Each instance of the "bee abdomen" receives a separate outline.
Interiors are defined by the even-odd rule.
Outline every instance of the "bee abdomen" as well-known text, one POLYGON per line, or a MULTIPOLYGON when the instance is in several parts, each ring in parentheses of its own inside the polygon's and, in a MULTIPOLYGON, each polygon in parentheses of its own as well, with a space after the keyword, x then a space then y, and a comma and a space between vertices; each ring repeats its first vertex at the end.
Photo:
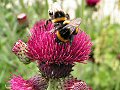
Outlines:
POLYGON ((69 42, 68 37, 65 36, 65 33, 64 36, 61 32, 60 34, 60 31, 57 31, 56 36, 57 34, 57 39, 58 39, 62 42, 68 42, 68 40, 69 42))

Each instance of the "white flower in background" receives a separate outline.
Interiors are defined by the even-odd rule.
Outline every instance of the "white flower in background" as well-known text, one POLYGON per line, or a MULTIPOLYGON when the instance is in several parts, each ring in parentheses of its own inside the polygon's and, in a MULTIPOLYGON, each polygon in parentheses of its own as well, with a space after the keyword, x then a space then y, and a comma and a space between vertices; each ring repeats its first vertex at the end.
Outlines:
POLYGON ((108 16, 112 14, 113 11, 115 6, 115 1, 117 0, 103 0, 103 2, 104 3, 100 4, 104 6, 102 8, 104 16, 108 16))
POLYGON ((75 12, 77 8, 77 4, 76 0, 64 0, 62 4, 63 4, 63 9, 69 14, 71 19, 74 19, 75 17, 75 12))
POLYGON ((114 8, 113 13, 112 11, 110 18, 111 16, 110 20, 111 18, 111 23, 119 23, 120 25, 120 10, 118 2, 119 1, 120 4, 120 1, 118 0, 117 1, 116 4, 116 6, 114 8))
POLYGON ((101 20, 104 18, 108 16, 110 16, 110 19, 111 23, 120 23, 120 11, 118 7, 119 7, 118 1, 120 0, 101 0, 101 2, 99 4, 100 7, 97 12, 94 12, 92 18, 94 19, 98 18, 96 19, 101 20))
POLYGON ((113 11, 115 3, 115 0, 101 0, 99 4, 99 8, 100 7, 97 12, 94 12, 93 17, 93 19, 97 19, 96 18, 100 20, 107 16, 111 16, 110 15, 113 11))

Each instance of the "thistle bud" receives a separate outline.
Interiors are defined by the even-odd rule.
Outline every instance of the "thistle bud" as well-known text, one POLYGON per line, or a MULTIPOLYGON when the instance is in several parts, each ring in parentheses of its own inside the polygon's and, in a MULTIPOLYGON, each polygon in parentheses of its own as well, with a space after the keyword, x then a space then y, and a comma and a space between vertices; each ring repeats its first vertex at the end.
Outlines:
POLYGON ((24 27, 28 27, 28 22, 27 15, 24 13, 20 13, 22 14, 17 15, 17 19, 20 26, 24 27))
POLYGON ((98 4, 98 2, 101 0, 86 0, 86 4, 91 7, 93 7, 98 4))
POLYGON ((18 40, 15 44, 13 48, 12 49, 13 52, 20 60, 22 62, 25 64, 29 64, 31 62, 29 58, 26 54, 28 51, 27 50, 27 46, 22 40, 18 40))

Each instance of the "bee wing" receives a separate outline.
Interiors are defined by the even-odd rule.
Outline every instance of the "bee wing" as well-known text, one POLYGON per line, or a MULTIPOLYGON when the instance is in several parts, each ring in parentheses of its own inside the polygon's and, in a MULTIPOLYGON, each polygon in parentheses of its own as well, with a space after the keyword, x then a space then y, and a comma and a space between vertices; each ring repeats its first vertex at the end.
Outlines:
POLYGON ((71 34, 76 30, 76 27, 73 26, 69 24, 65 26, 62 28, 66 28, 69 29, 71 34))
POLYGON ((72 34, 76 29, 76 27, 79 27, 81 23, 82 19, 81 21, 81 18, 77 18, 69 21, 71 22, 63 28, 69 28, 71 33, 72 34))
POLYGON ((58 25, 51 30, 49 31, 52 33, 56 32, 55 31, 60 29, 61 25, 60 23, 59 25, 58 25))
POLYGON ((82 19, 80 18, 75 18, 77 19, 70 20, 69 26, 70 25, 77 27, 80 26, 82 19))

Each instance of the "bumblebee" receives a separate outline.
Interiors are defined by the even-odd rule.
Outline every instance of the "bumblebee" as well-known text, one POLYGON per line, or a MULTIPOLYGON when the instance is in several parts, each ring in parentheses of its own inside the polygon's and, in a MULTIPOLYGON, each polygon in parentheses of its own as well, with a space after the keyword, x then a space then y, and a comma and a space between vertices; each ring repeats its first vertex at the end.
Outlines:
MULTIPOLYGON (((74 36, 75 35, 78 33, 80 24, 81 24, 81 18, 76 18, 78 19, 68 20, 64 21, 62 27, 61 25, 58 29, 57 27, 56 36, 56 41, 59 43, 64 42, 64 43, 68 42, 72 43, 74 36)), ((55 30, 52 30, 53 33, 56 29, 53 29, 55 30)))
POLYGON ((64 42, 65 43, 69 41, 71 43, 73 39, 74 35, 76 35, 78 32, 78 28, 81 22, 81 19, 79 18, 71 20, 70 21, 70 17, 68 13, 67 15, 61 8, 61 6, 57 3, 53 3, 52 7, 49 11, 49 13, 50 19, 48 20, 51 20, 54 24, 54 29, 53 29, 49 32, 53 32, 52 33, 56 31, 56 40, 59 44, 60 43, 64 42))

